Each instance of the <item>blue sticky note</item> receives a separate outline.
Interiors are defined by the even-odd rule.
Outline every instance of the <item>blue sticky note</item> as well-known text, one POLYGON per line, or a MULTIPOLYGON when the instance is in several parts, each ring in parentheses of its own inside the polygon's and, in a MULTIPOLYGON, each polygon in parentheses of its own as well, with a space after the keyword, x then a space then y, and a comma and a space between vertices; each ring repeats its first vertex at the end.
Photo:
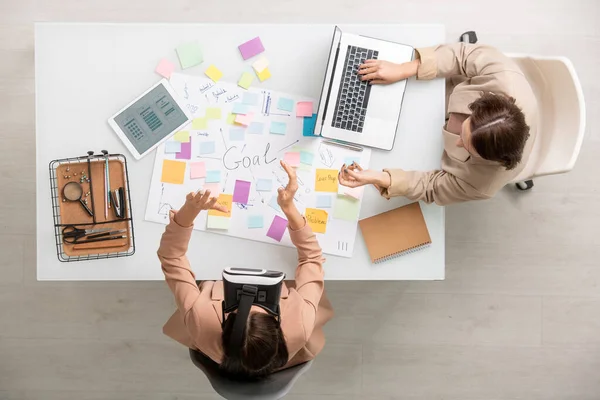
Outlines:
POLYGON ((279 212, 283 212, 282 211, 280 207, 277 202, 277 196, 273 196, 268 204, 268 205, 274 209, 279 212))
POLYGON ((315 136, 314 131, 316 123, 317 114, 313 114, 312 117, 304 117, 303 126, 303 136, 315 136))
POLYGON ((271 191, 273 186, 272 181, 271 179, 258 179, 256 183, 256 190, 259 191, 271 191))
POLYGON ((305 151, 301 151, 300 154, 300 163, 308 165, 313 165, 314 155, 313 153, 305 151))
POLYGON ((346 165, 350 165, 354 162, 356 162, 358 164, 360 160, 358 157, 345 157, 344 162, 346 165))
POLYGON ((291 99, 285 98, 281 98, 278 100, 278 104, 277 108, 280 110, 291 112, 293 111, 294 101, 291 99))
POLYGON ((264 130, 264 124, 260 122, 251 122, 249 126, 248 127, 248 133, 251 134, 262 134, 264 130))
POLYGON ((200 142, 199 149, 199 154, 211 154, 215 152, 215 143, 214 141, 211 141, 207 142, 200 142))
POLYGON ((331 208, 332 203, 332 199, 331 195, 318 195, 317 194, 316 199, 315 207, 320 208, 331 208))
POLYGON ((207 171, 206 174, 205 183, 220 183, 221 179, 221 171, 219 170, 210 170, 212 171, 207 171))
POLYGON ((257 105, 259 100, 259 95, 255 93, 246 92, 245 94, 244 92, 242 99, 242 103, 248 105, 257 105))
POLYGON ((229 131, 229 139, 232 141, 244 141, 245 139, 245 130, 242 128, 231 128, 229 131))
POLYGON ((263 226, 263 216, 261 215, 249 215, 247 221, 247 225, 249 229, 262 228, 263 226))
POLYGON ((270 127, 270 133, 276 134, 285 135, 286 131, 286 123, 282 122, 280 122, 272 121, 270 127))
POLYGON ((234 103, 232 110, 232 113, 235 114, 247 114, 249 110, 249 108, 247 105, 240 103, 234 103))
POLYGON ((165 153, 177 153, 181 152, 181 142, 175 141, 169 141, 165 143, 165 153))

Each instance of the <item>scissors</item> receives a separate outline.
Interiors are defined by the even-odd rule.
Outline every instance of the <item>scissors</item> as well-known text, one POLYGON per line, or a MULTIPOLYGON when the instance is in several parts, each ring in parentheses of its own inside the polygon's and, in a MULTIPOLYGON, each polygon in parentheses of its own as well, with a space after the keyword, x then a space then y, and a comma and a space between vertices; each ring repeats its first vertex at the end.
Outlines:
POLYGON ((75 243, 80 239, 89 235, 98 234, 103 234, 109 232, 111 228, 91 229, 80 229, 73 226, 68 226, 62 229, 63 239, 65 243, 75 243))

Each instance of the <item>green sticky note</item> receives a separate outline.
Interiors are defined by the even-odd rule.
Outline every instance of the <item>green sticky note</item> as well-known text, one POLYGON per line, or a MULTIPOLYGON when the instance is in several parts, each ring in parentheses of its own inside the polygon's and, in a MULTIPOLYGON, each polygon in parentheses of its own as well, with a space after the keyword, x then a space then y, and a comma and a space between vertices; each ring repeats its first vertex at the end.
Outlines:
POLYGON ((245 89, 248 89, 252 83, 254 79, 253 75, 247 72, 243 72, 238 82, 238 86, 239 86, 245 89))
POLYGON ((209 215, 207 218, 207 229, 209 229, 228 230, 230 226, 231 218, 228 217, 218 216, 209 215))
POLYGON ((191 42, 183 44, 176 48, 176 50, 182 69, 186 69, 200 64, 203 62, 203 57, 202 52, 197 42, 191 42))
POLYGON ((192 129, 199 130, 204 130, 208 128, 208 123, 206 118, 195 118, 192 122, 192 129))
POLYGON ((345 196, 337 196, 334 207, 333 218, 340 219, 350 221, 357 221, 359 217, 360 207, 360 202, 353 199, 350 199, 345 196))
POLYGON ((229 113, 226 119, 227 124, 229 124, 233 125, 235 123, 236 115, 232 113, 229 113))
POLYGON ((205 114, 205 118, 210 119, 221 119, 221 109, 217 107, 210 107, 206 109, 205 114))
POLYGON ((179 131, 175 133, 174 137, 173 137, 175 141, 179 142, 184 143, 190 142, 190 136, 189 131, 179 131))

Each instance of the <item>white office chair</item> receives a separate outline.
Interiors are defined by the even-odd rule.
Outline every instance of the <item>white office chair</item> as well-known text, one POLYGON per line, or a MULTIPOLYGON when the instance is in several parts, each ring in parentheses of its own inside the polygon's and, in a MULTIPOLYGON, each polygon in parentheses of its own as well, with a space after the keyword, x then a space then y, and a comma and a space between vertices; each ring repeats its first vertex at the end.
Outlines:
POLYGON ((533 178, 548 175, 566 173, 573 168, 579 154, 584 135, 586 114, 582 89, 578 78, 571 61, 564 57, 547 57, 512 54, 506 54, 517 63, 527 78, 537 99, 539 110, 539 117, 535 145, 524 169, 513 181, 519 189, 526 190, 533 187, 533 178))

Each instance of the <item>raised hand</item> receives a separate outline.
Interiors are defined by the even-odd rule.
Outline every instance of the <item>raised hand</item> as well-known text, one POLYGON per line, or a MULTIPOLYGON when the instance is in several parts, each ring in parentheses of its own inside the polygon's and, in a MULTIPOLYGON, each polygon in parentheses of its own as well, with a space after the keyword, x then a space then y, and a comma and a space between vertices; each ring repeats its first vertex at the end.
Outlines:
POLYGON ((225 207, 217 203, 217 197, 211 197, 210 189, 205 191, 191 192, 186 197, 186 202, 176 214, 175 219, 178 224, 185 227, 192 225, 195 219, 202 210, 207 210, 212 209, 224 212, 228 211, 225 207))
POLYGON ((282 209, 283 210, 289 209, 293 205, 293 201, 295 194, 298 189, 297 177, 294 169, 286 163, 284 161, 280 161, 281 166, 286 172, 289 178, 287 186, 284 188, 279 188, 277 202, 282 209))

